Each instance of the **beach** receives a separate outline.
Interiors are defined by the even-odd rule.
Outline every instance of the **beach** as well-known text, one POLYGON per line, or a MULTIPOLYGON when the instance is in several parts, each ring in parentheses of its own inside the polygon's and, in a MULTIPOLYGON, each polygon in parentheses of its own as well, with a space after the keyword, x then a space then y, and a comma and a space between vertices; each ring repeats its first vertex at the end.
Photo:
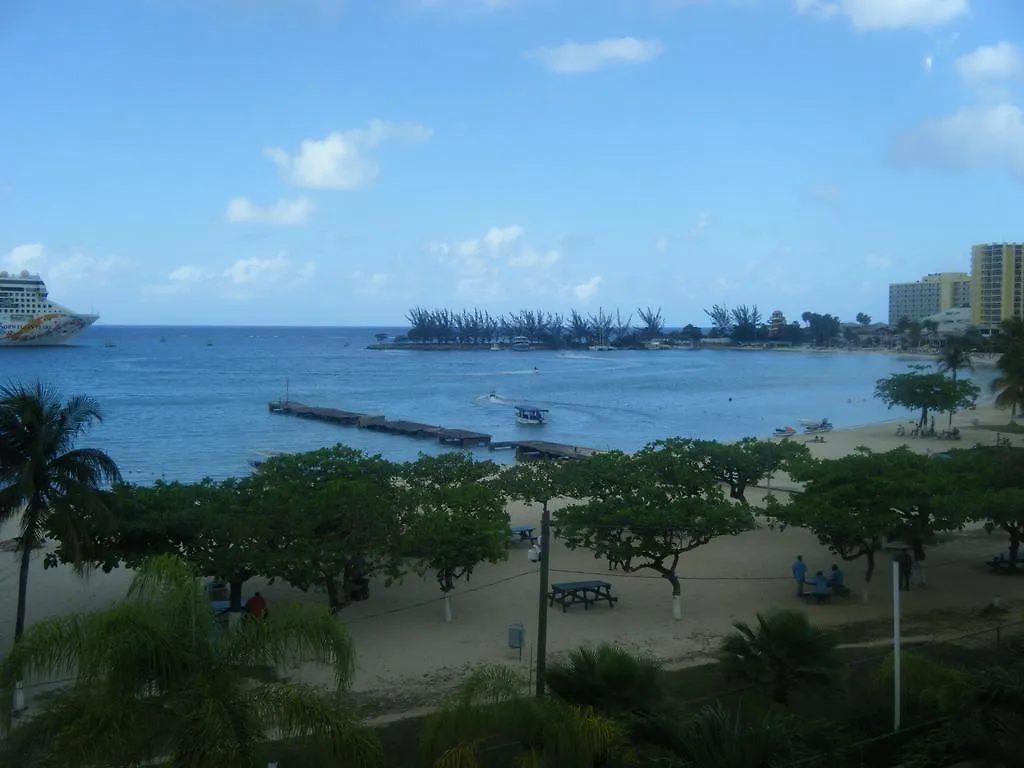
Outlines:
MULTIPOLYGON (((551 541, 551 583, 596 579, 609 582, 618 601, 612 609, 603 603, 586 610, 577 605, 563 613, 557 606, 549 611, 548 652, 554 656, 586 643, 612 642, 651 654, 671 665, 704 658, 735 620, 752 620, 757 612, 772 607, 805 607, 814 621, 830 626, 883 621, 891 616, 891 577, 886 556, 881 556, 867 604, 858 599, 864 580, 864 561, 842 564, 855 598, 818 605, 796 599, 789 568, 796 555, 803 555, 812 572, 839 562, 806 529, 776 531, 764 526, 739 536, 719 538, 683 556, 678 571, 682 579, 682 621, 672 620, 669 583, 652 573, 611 571, 588 551, 568 551, 558 539, 551 541)), ((379 713, 410 711, 436 703, 470 665, 505 662, 530 669, 537 623, 539 567, 527 559, 528 544, 513 544, 506 562, 479 565, 468 584, 462 580, 451 594, 453 621, 445 623, 442 597, 434 578, 411 575, 392 587, 372 582, 370 599, 352 604, 338 614, 354 640, 359 665, 353 690, 369 711, 379 713), (521 623, 527 640, 521 659, 507 646, 508 627, 521 623)), ((903 594, 903 613, 908 616, 958 610, 972 616, 998 595, 1017 619, 1024 596, 1024 581, 991 575, 983 562, 1006 548, 1005 536, 974 528, 950 535, 928 551, 928 584, 903 594)), ((953 417, 964 438, 958 442, 896 435, 897 424, 911 422, 913 415, 893 410, 893 420, 826 434, 823 443, 807 443, 815 456, 836 459, 863 445, 880 452, 904 445, 923 453, 994 442, 997 433, 974 427, 1007 424, 1008 414, 984 405, 953 417)), ((68 611, 102 609, 123 596, 131 576, 123 569, 78 579, 67 566, 44 571, 41 552, 33 559, 28 590, 28 623, 68 611)), ((0 648, 10 644, 16 606, 17 556, 0 551, 0 648)), ((327 603, 323 591, 304 593, 277 582, 272 586, 256 578, 245 585, 246 597, 260 589, 271 606, 293 600, 327 603)), ((508 506, 512 524, 539 526, 540 508, 514 502, 508 506)), ((298 668, 291 673, 298 678, 325 683, 320 671, 298 668)), ((53 686, 35 682, 27 690, 28 701, 53 686)), ((768 485, 782 495, 791 483, 780 475, 768 485)), ((749 502, 759 505, 768 489, 749 489, 749 502)), ((947 416, 938 416, 935 426, 944 428, 947 416)), ((15 535, 8 525, 0 539, 15 535)), ((1022 436, 1010 435, 1015 444, 1022 444, 1022 436)))

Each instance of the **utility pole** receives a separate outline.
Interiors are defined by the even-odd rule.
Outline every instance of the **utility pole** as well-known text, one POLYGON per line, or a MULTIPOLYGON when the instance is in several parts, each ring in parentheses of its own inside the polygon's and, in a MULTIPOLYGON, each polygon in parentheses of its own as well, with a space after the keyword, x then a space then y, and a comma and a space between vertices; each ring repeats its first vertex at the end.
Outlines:
POLYGON ((539 605, 536 646, 537 657, 536 668, 536 697, 543 697, 545 693, 546 653, 548 609, 548 595, 550 548, 550 513, 546 499, 543 504, 541 527, 540 580, 539 593, 539 605))

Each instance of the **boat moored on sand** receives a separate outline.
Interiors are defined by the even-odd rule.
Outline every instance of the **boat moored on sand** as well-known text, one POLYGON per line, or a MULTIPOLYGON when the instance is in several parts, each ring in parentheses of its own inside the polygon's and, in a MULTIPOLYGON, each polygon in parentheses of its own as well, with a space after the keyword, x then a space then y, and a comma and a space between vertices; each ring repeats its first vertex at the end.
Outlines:
POLYGON ((834 427, 827 418, 825 418, 817 422, 803 421, 800 422, 803 427, 806 434, 814 434, 831 431, 834 427))
POLYGON ((774 436, 779 437, 788 437, 792 436, 796 434, 796 430, 790 426, 784 427, 779 427, 774 430, 774 436))

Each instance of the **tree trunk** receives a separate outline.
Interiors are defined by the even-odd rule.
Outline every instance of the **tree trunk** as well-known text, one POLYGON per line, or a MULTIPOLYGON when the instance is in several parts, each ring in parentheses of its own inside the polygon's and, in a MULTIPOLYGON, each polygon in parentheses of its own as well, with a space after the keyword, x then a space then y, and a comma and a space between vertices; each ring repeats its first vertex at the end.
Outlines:
POLYGON ((670 583, 672 587, 672 609, 673 619, 678 621, 681 620, 681 584, 674 572, 663 575, 670 583))
POLYGON ((777 674, 773 682, 771 695, 772 701, 778 704, 786 705, 788 701, 788 682, 783 674, 777 674))
POLYGON ((918 585, 925 586, 927 582, 926 561, 926 553, 923 543, 919 537, 912 540, 912 546, 914 562, 914 567, 917 571, 918 577, 918 585))
POLYGON ((242 606, 243 581, 229 581, 229 610, 233 611, 237 611, 241 610, 242 606))
POLYGON ((327 576, 324 580, 326 591, 327 591, 329 607, 332 614, 344 607, 344 603, 340 600, 337 583, 335 578, 331 576, 327 576))
POLYGON ((1020 534, 1015 531, 1010 533, 1009 558, 1009 567, 1012 569, 1016 568, 1020 544, 1020 534))
POLYGON ((444 596, 444 618, 445 622, 449 623, 452 621, 452 617, 451 600, 450 595, 446 593, 444 596))
POLYGON ((873 550, 866 553, 867 566, 864 586, 862 590, 862 601, 866 603, 869 601, 870 584, 875 568, 875 555, 873 550))
POLYGON ((923 431, 925 428, 927 422, 928 408, 927 406, 922 409, 922 413, 920 421, 918 425, 919 429, 923 431))
MULTIPOLYGON (((957 380, 957 370, 955 367, 951 369, 952 377, 952 382, 955 384, 957 380)), ((952 419, 956 409, 951 409, 949 415, 949 429, 952 430, 952 419)))
MULTIPOLYGON (((16 612, 16 620, 14 636, 14 642, 18 643, 23 636, 25 628, 25 620, 27 604, 27 586, 32 549, 32 537, 24 534, 21 540, 21 559, 19 571, 18 597, 16 612)), ((19 679, 16 683, 13 701, 12 713, 18 715, 26 708, 24 698, 23 681, 19 679)))

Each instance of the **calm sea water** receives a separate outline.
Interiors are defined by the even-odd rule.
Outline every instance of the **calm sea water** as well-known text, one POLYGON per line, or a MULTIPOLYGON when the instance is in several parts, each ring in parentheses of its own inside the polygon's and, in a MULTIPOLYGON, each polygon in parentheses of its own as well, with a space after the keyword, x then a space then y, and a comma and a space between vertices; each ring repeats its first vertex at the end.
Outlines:
MULTIPOLYGON (((776 427, 825 416, 840 428, 903 416, 871 398, 875 379, 906 368, 908 362, 891 356, 834 353, 694 351, 578 352, 430 352, 366 350, 376 332, 402 329, 350 328, 170 328, 105 326, 90 329, 72 347, 0 349, 0 379, 51 381, 65 393, 86 393, 99 399, 106 417, 89 438, 116 458, 129 480, 222 478, 249 472, 248 460, 259 450, 307 450, 340 442, 402 462, 439 449, 434 443, 270 414, 266 404, 288 393, 293 401, 491 433, 495 440, 538 438, 597 448, 635 449, 652 440, 674 435, 729 440, 749 435, 768 436, 776 427), (541 428, 516 425, 512 405, 526 403, 550 409, 549 423, 541 428), (500 402, 487 398, 493 390, 500 402)), ((490 452, 485 448, 474 453, 500 461, 511 460, 509 452, 490 452)))

